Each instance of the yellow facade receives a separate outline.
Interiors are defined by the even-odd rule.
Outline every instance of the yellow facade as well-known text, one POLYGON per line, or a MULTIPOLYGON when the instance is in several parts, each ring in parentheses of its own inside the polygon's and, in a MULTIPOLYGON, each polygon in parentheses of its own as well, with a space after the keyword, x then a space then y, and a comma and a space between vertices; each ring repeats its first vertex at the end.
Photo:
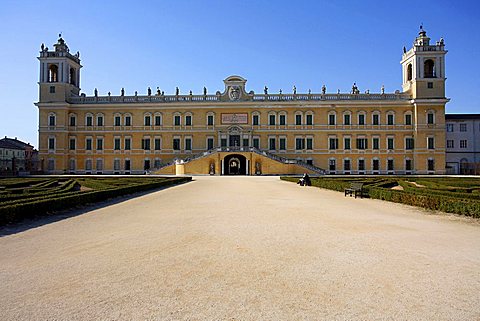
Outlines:
POLYGON ((422 29, 412 49, 403 53, 402 64, 404 77, 403 92, 389 93, 360 93, 353 87, 351 93, 308 93, 256 94, 246 89, 246 80, 238 76, 231 76, 224 80, 225 90, 215 94, 165 95, 156 92, 143 96, 87 96, 79 94, 80 68, 80 57, 71 55, 61 38, 55 52, 42 50, 39 58, 41 65, 39 115, 39 150, 45 171, 52 173, 124 173, 139 174, 148 171, 174 174, 180 167, 187 174, 298 174, 303 172, 335 174, 443 174, 445 170, 445 104, 449 101, 445 97, 444 55, 443 40, 432 47, 422 29), (421 57, 425 66, 416 66, 421 57))

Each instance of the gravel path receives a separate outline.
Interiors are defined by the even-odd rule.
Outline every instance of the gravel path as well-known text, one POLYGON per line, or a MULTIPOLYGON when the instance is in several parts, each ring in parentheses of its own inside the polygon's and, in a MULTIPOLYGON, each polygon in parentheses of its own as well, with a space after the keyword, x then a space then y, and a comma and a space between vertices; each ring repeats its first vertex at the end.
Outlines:
POLYGON ((0 320, 480 320, 480 225, 477 221, 445 215, 431 215, 419 209, 376 200, 345 198, 341 193, 283 182, 276 177, 195 177, 193 182, 145 195, 21 232, 0 237, 0 320))

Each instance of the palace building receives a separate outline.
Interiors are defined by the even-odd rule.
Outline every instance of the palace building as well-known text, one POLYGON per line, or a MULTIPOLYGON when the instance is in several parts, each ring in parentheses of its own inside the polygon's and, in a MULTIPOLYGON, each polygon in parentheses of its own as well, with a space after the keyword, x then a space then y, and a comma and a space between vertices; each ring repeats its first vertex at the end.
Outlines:
POLYGON ((146 95, 125 96, 123 88, 120 95, 99 96, 96 89, 94 96, 87 96, 80 90, 81 68, 79 53, 71 54, 65 42, 60 36, 52 51, 42 45, 40 54, 39 107, 39 157, 44 171, 49 173, 102 174, 142 174, 147 171, 162 174, 211 174, 220 175, 235 174, 252 175, 313 173, 332 174, 445 174, 445 104, 450 100, 445 97, 445 46, 442 38, 432 45, 426 32, 421 29, 410 50, 404 48, 400 63, 403 80, 402 89, 394 92, 360 93, 355 83, 350 93, 329 93, 324 86, 319 93, 297 93, 295 88, 289 93, 269 93, 267 87, 261 94, 248 90, 247 80, 239 76, 229 76, 224 81, 224 89, 215 93, 181 94, 166 95, 162 92, 148 89, 146 95))

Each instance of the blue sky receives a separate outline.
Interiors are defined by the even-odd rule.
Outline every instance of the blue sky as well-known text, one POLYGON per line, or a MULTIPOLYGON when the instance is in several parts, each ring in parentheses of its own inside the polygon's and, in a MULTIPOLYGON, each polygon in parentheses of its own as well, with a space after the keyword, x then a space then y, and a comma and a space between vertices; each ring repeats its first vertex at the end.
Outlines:
POLYGON ((110 92, 117 95, 124 86, 127 94, 145 93, 148 86, 154 88, 158 86, 168 94, 173 94, 177 85, 182 93, 200 93, 205 85, 211 93, 223 89, 223 79, 235 73, 247 79, 247 89, 261 92, 266 84, 272 93, 281 89, 288 93, 295 84, 299 92, 319 92, 325 83, 328 92, 349 91, 354 81, 362 91, 379 92, 383 83, 388 93, 401 88, 401 68, 399 63, 403 46, 410 47, 422 22, 433 42, 443 36, 448 52, 446 61, 447 95, 452 101, 446 106, 449 113, 480 113, 478 94, 480 86, 480 35, 480 2, 476 1, 256 1, 38 1, 20 1, 0 0, 0 23, 0 136, 17 137, 38 146, 38 110, 33 104, 38 100, 38 83, 39 65, 37 58, 41 42, 52 49, 60 31, 72 52, 80 51, 82 60, 81 83, 82 92, 92 95, 95 86, 101 95, 110 92))

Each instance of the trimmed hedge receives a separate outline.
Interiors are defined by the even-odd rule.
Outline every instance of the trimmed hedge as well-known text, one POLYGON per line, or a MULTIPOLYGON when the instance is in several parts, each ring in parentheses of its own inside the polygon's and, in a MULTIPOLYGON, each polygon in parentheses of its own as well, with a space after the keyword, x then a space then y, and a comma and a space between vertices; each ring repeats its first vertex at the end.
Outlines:
MULTIPOLYGON (((345 188, 349 187, 351 182, 356 181, 363 182, 365 194, 372 198, 410 205, 420 207, 427 209, 469 216, 476 218, 480 218, 480 200, 479 185, 480 179, 471 180, 469 185, 465 179, 433 178, 420 178, 416 179, 403 177, 399 178, 391 177, 385 177, 347 178, 343 177, 337 178, 326 177, 324 178, 311 178, 312 186, 343 192, 345 188), (416 187, 410 183, 413 180, 426 187, 416 187), (401 185, 405 190, 394 190, 390 187, 401 185), (459 187, 455 186, 458 181, 459 187)), ((281 177, 282 180, 297 182, 299 177, 281 177)))
POLYGON ((54 197, 50 195, 40 199, 28 200, 20 201, 14 204, 0 205, 0 225, 17 221, 22 219, 46 214, 51 212, 71 208, 80 205, 102 201, 111 198, 144 191, 166 186, 178 184, 190 181, 192 177, 180 177, 178 178, 170 178, 153 180, 143 184, 132 184, 124 186, 107 189, 81 192, 73 192, 69 194, 58 195, 54 197))

